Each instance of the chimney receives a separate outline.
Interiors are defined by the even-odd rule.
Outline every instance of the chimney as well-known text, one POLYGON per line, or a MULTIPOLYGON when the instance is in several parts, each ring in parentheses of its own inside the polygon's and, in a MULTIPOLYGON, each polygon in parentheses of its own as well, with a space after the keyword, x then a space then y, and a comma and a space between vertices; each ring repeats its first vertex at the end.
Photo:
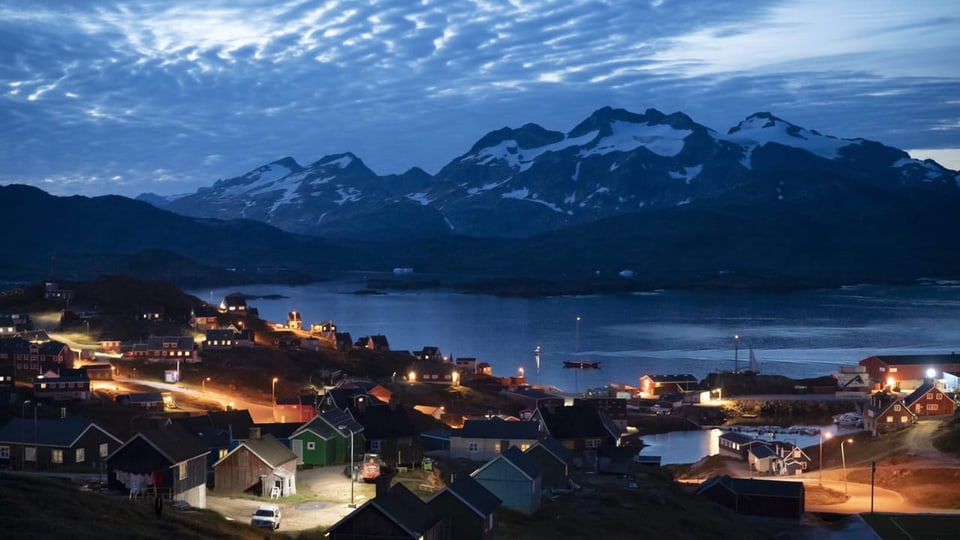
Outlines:
POLYGON ((261 428, 256 426, 253 426, 249 428, 249 439, 261 439, 261 428))

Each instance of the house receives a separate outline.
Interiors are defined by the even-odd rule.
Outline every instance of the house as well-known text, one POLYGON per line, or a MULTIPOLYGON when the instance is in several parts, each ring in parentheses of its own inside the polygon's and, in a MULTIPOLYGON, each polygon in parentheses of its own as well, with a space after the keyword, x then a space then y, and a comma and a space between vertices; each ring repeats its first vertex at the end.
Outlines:
POLYGON ((431 362, 419 362, 414 369, 416 380, 423 383, 440 384, 448 386, 454 384, 455 379, 453 374, 457 371, 450 364, 431 362))
POLYGON ((376 351, 389 351, 390 349, 386 336, 382 335, 363 336, 355 343, 355 347, 368 349, 376 351))
POLYGON ((396 483, 386 493, 380 493, 343 518, 328 529, 325 536, 331 540, 445 540, 443 517, 400 483, 396 483))
POLYGON ((944 371, 951 372, 960 371, 960 356, 953 353, 938 355, 881 355, 868 357, 859 362, 859 366, 864 366, 871 382, 877 387, 887 386, 891 388, 916 388, 920 386, 928 379, 935 378, 944 371), (933 377, 930 376, 929 369, 934 371, 933 377))
POLYGON ((511 446, 500 455, 492 459, 470 474, 473 478, 502 501, 502 506, 529 516, 533 514, 541 507, 542 487, 542 475, 534 460, 515 446, 511 446))
POLYGON ((172 336, 150 336, 145 344, 135 344, 133 348, 125 353, 125 357, 143 358, 149 361, 183 362, 198 362, 199 360, 195 352, 195 344, 192 337, 172 336))
POLYGON ((621 431, 608 419, 604 413, 593 408, 581 406, 557 407, 550 406, 538 408, 533 414, 533 420, 539 421, 541 425, 541 431, 557 440, 576 455, 581 455, 586 452, 599 450, 602 446, 619 446, 621 431))
POLYGON ((143 321, 156 322, 165 320, 165 310, 163 306, 144 306, 137 313, 137 319, 143 321))
POLYGON ((190 324, 198 331, 205 331, 219 328, 219 318, 220 312, 215 306, 203 305, 192 308, 190 324))
POLYGON ((221 313, 238 313, 242 314, 247 312, 248 308, 245 296, 239 293, 233 293, 225 296, 222 300, 219 307, 221 313))
POLYGON ((0 429, 0 468, 52 472, 101 473, 107 456, 120 447, 122 441, 89 419, 75 416, 54 419, 14 417, 0 429))
POLYGON ((353 341, 350 332, 336 332, 334 337, 335 345, 336 350, 343 352, 347 352, 353 348, 353 341))
POLYGON ((450 457, 456 459, 467 459, 472 461, 485 462, 497 456, 503 451, 512 446, 516 446, 525 451, 539 440, 540 426, 539 422, 523 421, 510 422, 497 419, 486 419, 484 420, 466 420, 462 429, 452 431, 450 437, 450 457))
POLYGON ((101 352, 108 353, 118 353, 121 351, 122 343, 120 340, 102 340, 98 342, 98 348, 101 352))
POLYGON ((363 427, 345 410, 333 409, 317 415, 298 429, 290 436, 291 448, 298 458, 298 464, 310 466, 325 466, 349 462, 351 453, 364 448, 363 427))
POLYGON ((235 346, 237 336, 233 329, 229 328, 225 329, 208 329, 205 333, 205 339, 202 344, 203 349, 228 349, 235 346))
POLYGON ((219 494, 237 494, 251 492, 258 496, 274 498, 290 496, 296 494, 297 456, 286 446, 271 435, 262 435, 258 427, 253 427, 250 432, 250 436, 213 465, 214 473, 214 490, 219 494))
POLYGON ((196 508, 206 508, 206 479, 207 473, 206 460, 209 450, 202 440, 175 424, 168 424, 161 427, 145 429, 135 434, 107 458, 108 476, 108 486, 113 489, 122 489, 134 496, 142 495, 150 490, 176 501, 183 501, 196 508))
POLYGON ((93 363, 85 364, 77 370, 85 374, 91 381, 98 380, 113 380, 114 369, 111 363, 105 362, 107 363, 93 363))
POLYGON ((149 410, 155 410, 162 411, 164 408, 164 402, 162 393, 158 392, 145 392, 141 393, 118 394, 115 399, 118 404, 130 407, 137 407, 149 410))
POLYGON ((48 371, 57 371, 63 368, 72 369, 74 360, 74 352, 65 344, 57 341, 33 342, 21 337, 0 339, 0 364, 14 365, 18 372, 41 374, 48 371))
POLYGON ((645 375, 640 378, 640 389, 643 394, 647 396, 659 396, 666 393, 677 393, 682 394, 686 392, 698 389, 699 383, 694 375, 688 374, 655 374, 653 375, 645 375))
POLYGON ((368 400, 357 406, 349 408, 349 412, 363 428, 365 451, 381 454, 386 462, 396 465, 419 463, 423 458, 423 444, 421 433, 434 429, 444 427, 442 423, 409 407, 397 404, 374 404, 368 400))
POLYGON ((876 392, 870 397, 870 401, 863 407, 863 414, 864 430, 868 431, 874 436, 887 432, 903 429, 911 425, 916 421, 917 415, 907 406, 899 395, 883 392, 876 392))
POLYGON ((719 454, 735 457, 741 460, 747 460, 749 447, 758 442, 757 439, 741 433, 733 432, 728 432, 720 435, 718 439, 719 454))
POLYGON ((536 464, 542 474, 542 489, 569 489, 570 468, 574 455, 556 439, 548 437, 531 445, 525 452, 536 464))
POLYGON ((521 403, 524 408, 535 409, 545 407, 564 407, 564 398, 529 386, 521 386, 506 393, 506 397, 510 399, 521 403))
POLYGON ((953 399, 940 388, 931 382, 925 382, 910 394, 903 399, 905 405, 918 417, 927 416, 934 416, 953 415, 956 408, 956 404, 953 399))
POLYGON ((425 346, 423 349, 415 354, 417 359, 424 362, 445 363, 447 360, 441 352, 439 347, 433 346, 425 346))
POLYGON ((734 478, 725 475, 714 477, 706 481, 697 489, 696 493, 741 515, 796 519, 802 518, 805 506, 805 491, 803 482, 748 478, 734 478))
POLYGON ((778 468, 779 474, 784 476, 793 475, 799 475, 809 470, 811 459, 802 448, 789 442, 783 441, 771 441, 771 444, 774 448, 777 454, 779 462, 778 468))
POLYGON ((470 476, 461 476, 426 501, 427 505, 438 514, 444 517, 444 537, 449 539, 468 540, 493 540, 496 536, 497 524, 496 512, 502 501, 470 476))
POLYGON ((12 317, 8 315, 0 315, 0 338, 9 337, 15 335, 17 332, 17 328, 15 323, 12 317))
POLYGON ((770 475, 778 473, 779 460, 776 452, 772 446, 764 443, 751 444, 747 449, 747 460, 750 471, 762 475, 766 474, 770 475))
POLYGON ((209 411, 204 415, 198 415, 176 418, 172 420, 203 441, 211 453, 207 457, 208 466, 212 468, 213 465, 239 444, 239 440, 248 436, 250 428, 255 425, 248 410, 229 410, 227 411, 209 411))
POLYGON ((626 432, 628 423, 627 406, 627 399, 623 398, 593 396, 595 397, 575 398, 573 402, 573 406, 579 406, 590 407, 603 412, 610 420, 621 432, 626 432))
POLYGON ((276 419, 283 423, 292 422, 301 423, 309 421, 317 414, 319 403, 319 396, 315 394, 303 394, 293 397, 278 397, 275 404, 274 415, 276 419))
POLYGON ((39 399, 47 399, 55 401, 85 400, 90 398, 90 379, 84 370, 64 369, 60 375, 50 372, 36 377, 33 382, 33 388, 34 396, 39 399))

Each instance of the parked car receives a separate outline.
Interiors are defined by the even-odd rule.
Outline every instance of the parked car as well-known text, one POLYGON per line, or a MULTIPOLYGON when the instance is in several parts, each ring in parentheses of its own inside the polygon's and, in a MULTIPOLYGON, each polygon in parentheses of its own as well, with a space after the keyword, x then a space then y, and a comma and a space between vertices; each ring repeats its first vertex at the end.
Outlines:
POLYGON ((279 506, 275 505, 260 505, 251 517, 251 525, 257 527, 262 527, 276 529, 280 528, 281 518, 281 512, 279 506))

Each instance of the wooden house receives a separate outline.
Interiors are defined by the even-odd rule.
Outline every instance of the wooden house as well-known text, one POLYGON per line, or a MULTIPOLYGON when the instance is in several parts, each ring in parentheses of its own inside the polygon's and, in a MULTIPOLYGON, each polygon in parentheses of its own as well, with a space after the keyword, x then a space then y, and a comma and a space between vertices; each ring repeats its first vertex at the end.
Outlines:
POLYGON ((318 410, 320 399, 316 394, 302 394, 300 395, 291 397, 287 396, 279 397, 276 400, 274 411, 275 418, 282 422, 292 422, 301 423, 309 421, 316 416, 318 410))
POLYGON ((621 432, 626 432, 628 423, 627 398, 592 396, 583 398, 575 398, 573 402, 573 406, 579 406, 590 407, 603 412, 606 416, 621 432))
POLYGON ((534 460, 515 446, 511 447, 498 456, 492 459, 471 474, 473 478, 502 501, 502 506, 527 515, 532 515, 540 508, 542 493, 542 475, 534 460))
POLYGON ((549 407, 562 408, 564 405, 564 398, 529 386, 522 386, 506 393, 506 397, 514 401, 521 403, 523 407, 533 410, 539 408, 545 408, 549 407))
POLYGON ((146 429, 135 434, 107 458, 109 488, 127 490, 131 496, 137 496, 154 490, 159 494, 198 508, 206 508, 206 481, 207 473, 206 460, 209 450, 203 441, 179 426, 169 424, 162 427, 146 429))
POLYGON ((0 468, 48 472, 101 473, 107 456, 123 442, 87 418, 68 416, 63 418, 54 419, 14 417, 0 429, 0 468))
POLYGON ((696 493, 741 515, 798 519, 803 516, 805 509, 805 491, 803 482, 749 478, 734 478, 725 475, 712 478, 702 483, 696 493))
POLYGON ((219 328, 219 319, 220 313, 218 309, 213 306, 204 305, 193 308, 191 315, 191 325, 198 331, 205 331, 219 328))
POLYGON ((327 530, 326 537, 333 540, 445 540, 443 517, 425 503, 402 484, 397 483, 387 491, 368 501, 336 523, 327 530))
POLYGON ((536 422, 524 421, 509 422, 497 419, 486 419, 482 420, 466 420, 462 429, 452 431, 450 437, 450 457, 456 459, 464 459, 480 462, 485 462, 497 456, 503 451, 512 446, 518 446, 521 451, 525 451, 539 440, 540 424, 536 422))
POLYGON ((309 466, 325 466, 349 462, 351 453, 364 448, 363 428, 346 410, 332 409, 319 414, 296 430, 290 437, 291 447, 298 459, 298 464, 309 466))
POLYGON ((531 445, 525 452, 536 464, 542 475, 542 489, 569 489, 570 469, 573 459, 572 453, 557 440, 548 437, 531 445))
POLYGON ((859 366, 864 366, 871 382, 876 386, 888 386, 892 388, 917 388, 930 378, 928 371, 932 369, 935 373, 934 377, 941 375, 943 371, 954 372, 960 371, 960 355, 953 353, 938 355, 879 355, 866 358, 859 362, 859 366))
POLYGON ((236 346, 237 337, 235 331, 231 328, 222 329, 218 328, 216 329, 207 329, 205 333, 205 339, 202 344, 203 349, 228 349, 236 346))
POLYGON ((426 501, 428 506, 443 517, 444 538, 462 540, 492 540, 496 537, 497 527, 497 510, 501 504, 501 500, 470 476, 461 476, 426 501))
POLYGON ((248 436, 250 428, 255 425, 248 410, 230 410, 228 411, 209 411, 204 415, 196 415, 172 419, 172 421, 189 431, 203 441, 207 446, 210 452, 207 458, 207 463, 210 468, 218 461, 227 455, 227 453, 238 445, 240 440, 248 436))
POLYGON ((725 455, 737 458, 741 460, 747 460, 748 452, 751 445, 758 442, 755 438, 742 433, 732 432, 720 434, 718 442, 719 450, 720 455, 725 455))
POLYGON ((605 446, 619 446, 621 432, 603 412, 591 407, 580 406, 558 407, 549 406, 538 408, 533 414, 533 419, 540 423, 542 432, 557 440, 576 455, 582 455, 586 452, 596 451, 605 446))
POLYGON ((28 373, 41 374, 48 371, 56 372, 62 369, 72 369, 74 361, 74 353, 67 345, 58 341, 30 341, 18 336, 13 338, 0 339, 0 363, 14 366, 18 373, 28 373))
POLYGON ((863 407, 863 414, 864 430, 868 431, 874 436, 887 432, 903 429, 913 424, 917 417, 905 403, 899 395, 882 392, 877 392, 872 395, 869 402, 863 407))
POLYGON ((455 368, 463 374, 472 376, 477 374, 478 364, 476 357, 457 357, 455 361, 455 368))
POLYGON ((750 471, 760 475, 770 475, 778 473, 779 462, 777 454, 773 447, 764 443, 750 444, 747 450, 747 460, 750 471))
POLYGON ((253 426, 249 437, 214 464, 214 490, 219 494, 237 494, 250 492, 258 496, 274 498, 285 497, 296 494, 297 456, 285 445, 269 434, 261 436, 258 428, 253 426))
POLYGON ((931 382, 925 382, 906 397, 903 399, 904 403, 917 417, 953 415, 956 408, 956 404, 952 397, 931 382))
POLYGON ((140 392, 142 393, 118 394, 115 399, 118 404, 124 406, 142 408, 148 410, 155 410, 160 411, 164 410, 164 402, 162 393, 158 392, 140 392))
POLYGON ((779 462, 778 469, 779 474, 784 476, 793 475, 799 475, 810 470, 811 459, 802 448, 789 442, 783 441, 772 441, 771 444, 774 448, 777 454, 779 462))
POLYGON ((434 429, 444 427, 442 423, 409 407, 397 404, 370 404, 350 408, 350 413, 363 428, 365 451, 381 454, 386 462, 395 465, 419 463, 423 458, 423 444, 421 433, 434 429))
POLYGON ((236 313, 243 314, 248 311, 248 307, 245 296, 239 293, 233 293, 225 296, 222 300, 219 307, 221 313, 236 313))
POLYGON ((90 378, 84 370, 63 369, 61 374, 53 373, 47 373, 36 377, 33 382, 33 390, 35 398, 56 401, 87 400, 90 396, 90 378))
POLYGON ((336 350, 342 352, 346 352, 350 351, 353 347, 353 341, 350 332, 336 332, 334 336, 335 346, 336 350))
POLYGON ((684 394, 684 393, 699 388, 699 383, 694 375, 688 374, 655 374, 651 375, 645 375, 640 378, 640 391, 646 396, 660 396, 664 394, 671 393, 684 394))

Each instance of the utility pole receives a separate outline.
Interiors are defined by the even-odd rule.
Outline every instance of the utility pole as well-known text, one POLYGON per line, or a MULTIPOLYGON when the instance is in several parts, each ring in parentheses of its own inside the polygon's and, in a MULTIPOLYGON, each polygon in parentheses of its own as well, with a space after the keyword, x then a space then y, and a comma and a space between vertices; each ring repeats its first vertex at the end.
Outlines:
POLYGON ((871 489, 870 510, 870 514, 874 513, 874 485, 876 466, 876 462, 872 460, 871 465, 871 489))

